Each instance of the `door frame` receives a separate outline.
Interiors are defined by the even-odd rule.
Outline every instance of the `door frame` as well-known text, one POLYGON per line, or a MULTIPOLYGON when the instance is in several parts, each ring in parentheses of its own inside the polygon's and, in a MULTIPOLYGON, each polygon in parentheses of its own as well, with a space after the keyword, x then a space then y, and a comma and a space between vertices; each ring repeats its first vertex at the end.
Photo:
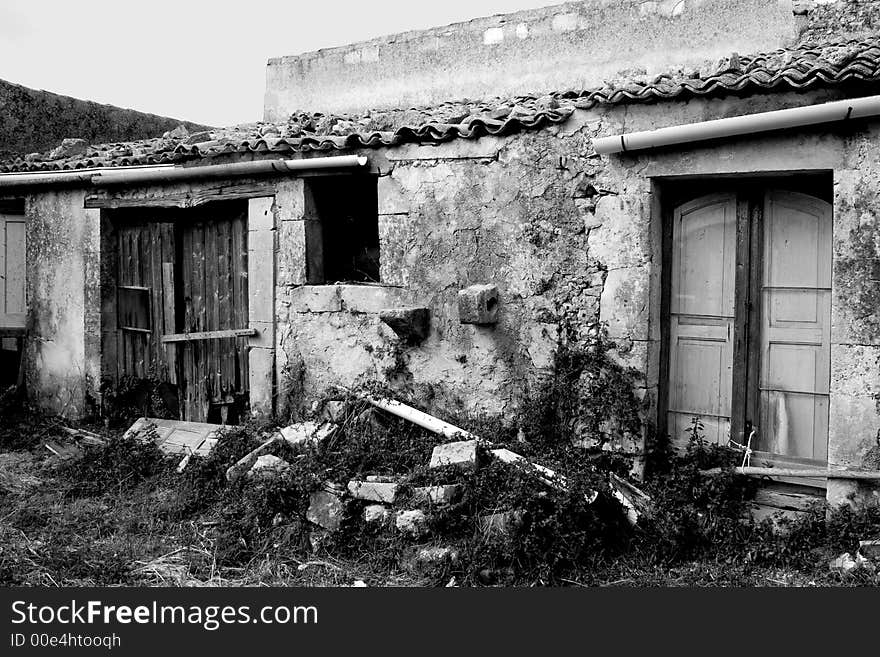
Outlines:
MULTIPOLYGON (((247 236, 248 308, 247 327, 257 332, 248 341, 248 384, 250 415, 268 417, 275 413, 276 393, 276 329, 275 312, 276 290, 276 258, 278 251, 278 210, 275 203, 276 190, 274 185, 259 185, 231 194, 212 197, 208 201, 247 200, 247 236)), ((117 203, 89 197, 86 201, 87 207, 101 207, 101 377, 118 380, 116 365, 117 359, 116 314, 117 242, 115 212, 119 210, 139 210, 143 212, 154 212, 158 209, 198 207, 205 203, 182 205, 167 202, 167 198, 136 191, 128 193, 133 197, 117 203)))
MULTIPOLYGON (((744 386, 733 385, 731 391, 731 436, 738 442, 742 441, 748 410, 760 411, 760 393, 761 349, 755 343, 760 341, 761 321, 760 293, 763 275, 763 193, 770 189, 804 193, 827 202, 833 207, 833 172, 829 170, 798 172, 769 172, 758 174, 728 174, 717 176, 681 176, 652 178, 653 214, 661 254, 659 284, 659 329, 653 334, 660 340, 653 361, 658 383, 656 424, 658 436, 669 436, 673 446, 681 437, 669 435, 668 414, 670 395, 670 359, 673 234, 675 209, 684 203, 709 194, 732 192, 737 194, 736 262, 735 277, 737 290, 747 289, 747 294, 736 293, 735 300, 733 382, 746 381, 744 386), (747 248, 747 259, 740 257, 747 248)), ((766 463, 796 463, 801 467, 810 464, 801 459, 766 453, 756 453, 752 459, 766 463)), ((808 485, 824 486, 824 480, 809 480, 808 485)))

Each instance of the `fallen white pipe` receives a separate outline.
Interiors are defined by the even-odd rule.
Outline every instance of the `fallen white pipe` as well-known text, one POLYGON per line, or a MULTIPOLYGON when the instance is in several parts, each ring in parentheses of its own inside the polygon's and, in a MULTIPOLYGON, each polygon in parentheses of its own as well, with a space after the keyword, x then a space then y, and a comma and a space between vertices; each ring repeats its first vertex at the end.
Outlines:
POLYGON ((824 123, 871 117, 880 115, 880 95, 850 99, 803 107, 791 108, 657 129, 616 135, 592 140, 593 147, 598 154, 609 154, 742 135, 824 123))
POLYGON ((160 183, 184 180, 211 179, 275 173, 285 173, 312 170, 356 168, 366 165, 368 160, 365 156, 348 155, 313 158, 260 160, 216 165, 183 167, 171 165, 124 167, 115 167, 53 172, 0 174, 0 188, 58 185, 76 186, 81 185, 99 186, 144 183, 160 183))
POLYGON ((416 425, 443 436, 452 440, 476 440, 482 443, 486 443, 483 439, 471 433, 412 407, 394 400, 383 398, 366 398, 372 405, 396 416, 409 421, 416 425))

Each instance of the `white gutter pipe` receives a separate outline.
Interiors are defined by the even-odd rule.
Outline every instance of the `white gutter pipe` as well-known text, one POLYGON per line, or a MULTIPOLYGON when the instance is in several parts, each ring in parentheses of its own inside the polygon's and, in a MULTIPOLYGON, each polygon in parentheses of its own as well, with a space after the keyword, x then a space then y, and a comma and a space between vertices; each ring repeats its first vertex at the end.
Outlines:
POLYGON ((675 126, 647 131, 621 134, 592 140, 593 147, 598 154, 611 154, 700 141, 810 125, 871 117, 880 115, 880 95, 830 102, 824 104, 778 110, 748 115, 712 120, 699 123, 675 126))
POLYGON ((211 179, 272 173, 284 173, 311 170, 353 168, 365 166, 368 160, 365 156, 350 155, 290 160, 281 159, 252 161, 217 165, 185 167, 171 165, 101 168, 97 169, 33 173, 22 173, 0 174, 0 188, 19 187, 32 187, 52 185, 86 185, 101 186, 123 184, 154 183, 202 179, 211 179))

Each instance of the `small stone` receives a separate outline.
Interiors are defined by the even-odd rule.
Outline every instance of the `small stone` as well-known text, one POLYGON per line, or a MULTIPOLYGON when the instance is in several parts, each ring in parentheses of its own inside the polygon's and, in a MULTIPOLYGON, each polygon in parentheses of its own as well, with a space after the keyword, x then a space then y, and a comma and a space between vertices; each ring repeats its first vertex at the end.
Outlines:
POLYGON ((436 468, 451 465, 455 466, 464 470, 472 470, 477 467, 478 455, 478 446, 476 440, 469 440, 446 443, 437 446, 433 449, 429 467, 436 468))
POLYGON ((397 336, 406 341, 412 343, 420 342, 426 338, 430 331, 430 312, 428 308, 419 307, 417 308, 400 308, 384 309, 380 311, 379 316, 380 320, 392 329, 397 336))
POLYGON ((415 538, 419 538, 427 533, 427 518, 424 512, 417 510, 408 510, 398 512, 395 519, 395 526, 401 532, 415 538))
POLYGON ((876 539, 874 540, 860 540, 858 553, 869 559, 875 561, 880 561, 880 539, 876 539))
POLYGON ((61 144, 51 151, 49 159, 54 160, 85 155, 88 149, 88 143, 85 139, 71 138, 67 138, 62 140, 61 144))
POLYGON ((461 497, 462 489, 461 485, 440 485, 438 486, 418 487, 413 490, 413 500, 418 503, 427 503, 437 505, 451 504, 461 497))
POLYGON ((352 585, 352 587, 359 588, 366 588, 367 584, 362 580, 355 580, 352 585))
POLYGON ((829 563, 829 567, 831 571, 840 575, 848 575, 852 573, 865 565, 868 560, 859 553, 854 559, 847 551, 829 563))
POLYGON ((347 489, 350 495, 356 499, 392 504, 397 496, 398 486, 396 483, 373 482, 352 480, 348 482, 347 489))
POLYGON ((444 574, 450 566, 455 566, 459 561, 459 552, 453 548, 436 546, 420 549, 407 565, 410 568, 421 575, 434 577, 444 574))
POLYGON ((312 492, 309 499, 309 505, 306 516, 307 520, 329 531, 334 532, 340 528, 344 515, 344 507, 338 491, 332 489, 312 492))
POLYGON ((379 524, 383 525, 389 523, 393 513, 387 508, 381 504, 373 504, 365 507, 363 513, 364 522, 368 524, 379 524))
POLYGON ((263 454, 257 458, 253 465, 247 473, 248 478, 259 477, 267 477, 285 472, 291 466, 288 462, 276 456, 269 454, 263 454))
POLYGON ((498 290, 496 285, 490 284, 479 284, 470 286, 458 292, 459 321, 464 324, 470 324, 485 325, 497 323, 498 307, 498 290))

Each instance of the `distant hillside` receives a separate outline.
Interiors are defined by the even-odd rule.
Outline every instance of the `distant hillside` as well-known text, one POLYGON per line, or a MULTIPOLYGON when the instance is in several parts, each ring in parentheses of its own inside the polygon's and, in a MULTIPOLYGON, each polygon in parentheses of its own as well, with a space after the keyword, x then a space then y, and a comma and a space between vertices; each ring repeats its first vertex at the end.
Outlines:
POLYGON ((9 159, 18 155, 49 150, 57 145, 65 138, 82 138, 93 144, 108 142, 135 140, 158 136, 182 123, 191 131, 207 128, 198 124, 74 98, 32 89, 0 80, 0 159, 9 159))

